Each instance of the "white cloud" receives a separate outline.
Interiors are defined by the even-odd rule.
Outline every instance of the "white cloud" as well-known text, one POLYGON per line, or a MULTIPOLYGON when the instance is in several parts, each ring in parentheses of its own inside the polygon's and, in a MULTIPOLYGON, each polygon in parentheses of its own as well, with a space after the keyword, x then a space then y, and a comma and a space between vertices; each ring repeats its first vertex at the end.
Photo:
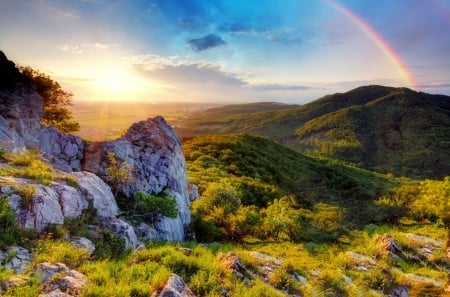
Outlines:
POLYGON ((59 49, 65 52, 68 52, 74 54, 80 54, 84 53, 84 49, 80 46, 78 45, 62 44, 58 46, 59 49))

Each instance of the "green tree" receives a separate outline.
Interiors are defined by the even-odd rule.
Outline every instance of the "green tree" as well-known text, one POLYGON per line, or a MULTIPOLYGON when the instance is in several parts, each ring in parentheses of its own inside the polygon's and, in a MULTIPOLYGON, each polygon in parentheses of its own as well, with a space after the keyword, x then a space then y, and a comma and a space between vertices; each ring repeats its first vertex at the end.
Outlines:
POLYGON ((72 104, 72 98, 73 94, 62 89, 59 83, 55 81, 45 74, 29 67, 20 67, 19 70, 33 82, 36 88, 37 93, 43 98, 44 104, 44 113, 41 119, 41 123, 45 126, 53 126, 64 132, 74 132, 80 130, 80 125, 74 120, 71 112, 66 108, 72 104))
POLYGON ((264 237, 271 238, 278 240, 282 238, 286 238, 290 240, 295 240, 299 231, 299 222, 300 214, 296 206, 295 196, 285 196, 279 199, 276 199, 263 211, 264 223, 262 227, 263 229, 264 237))
POLYGON ((253 230, 260 220, 260 216, 254 206, 244 206, 241 204, 242 194, 235 186, 230 183, 224 182, 217 182, 215 183, 210 183, 200 198, 193 203, 194 228, 198 239, 207 241, 220 239, 240 242, 247 236, 253 233, 253 230))
POLYGON ((140 191, 136 193, 137 203, 133 217, 142 217, 145 221, 153 224, 160 220, 162 216, 171 218, 175 218, 178 216, 178 212, 177 203, 175 199, 168 194, 168 192, 164 191, 158 195, 154 195, 148 194, 140 191))

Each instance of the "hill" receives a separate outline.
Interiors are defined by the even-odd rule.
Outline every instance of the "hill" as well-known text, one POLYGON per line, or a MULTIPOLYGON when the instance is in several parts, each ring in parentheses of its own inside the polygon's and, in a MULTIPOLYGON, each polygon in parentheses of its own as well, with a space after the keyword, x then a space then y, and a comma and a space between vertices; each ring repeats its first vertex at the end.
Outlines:
MULTIPOLYGON (((368 223, 394 222, 412 210, 413 200, 419 199, 419 184, 405 180, 399 180, 334 161, 322 160, 305 156, 263 137, 247 135, 205 135, 184 139, 183 143, 190 182, 198 185, 202 198, 194 203, 193 212, 196 212, 196 204, 204 204, 210 196, 223 197, 216 204, 208 206, 210 210, 225 203, 229 196, 239 197, 238 205, 255 207, 260 212, 282 198, 290 197, 293 207, 310 213, 309 221, 315 221, 311 218, 317 215, 325 220, 334 220, 334 231, 350 228, 361 228, 368 223), (394 203, 381 201, 387 197, 398 200, 394 203), (414 199, 408 198, 413 192, 418 195, 414 199), (332 218, 326 218, 329 214, 332 218)), ((306 233, 319 231, 313 227, 309 232, 307 227, 303 226, 300 238, 315 241, 320 240, 320 232, 311 237, 306 233)), ((325 227, 323 235, 338 236, 338 233, 328 234, 325 227)), ((203 237, 206 232, 196 232, 203 237)), ((206 214, 202 213, 200 217, 204 218, 206 214)))
POLYGON ((287 109, 253 113, 228 114, 225 108, 222 116, 217 108, 213 119, 208 113, 200 113, 182 123, 183 128, 176 131, 181 135, 225 133, 252 133, 266 136, 302 153, 346 161, 370 170, 402 176, 421 178, 442 178, 450 173, 450 151, 447 149, 450 143, 450 96, 432 95, 403 88, 396 88, 380 86, 365 86, 343 93, 325 96, 308 104, 287 109))

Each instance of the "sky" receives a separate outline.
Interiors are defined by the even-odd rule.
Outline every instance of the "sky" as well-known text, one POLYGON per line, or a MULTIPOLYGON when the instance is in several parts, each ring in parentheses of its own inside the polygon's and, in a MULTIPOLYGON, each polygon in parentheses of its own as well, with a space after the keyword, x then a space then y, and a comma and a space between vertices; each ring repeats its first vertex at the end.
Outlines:
POLYGON ((450 0, 208 0, 0 0, 0 49, 17 64, 32 67, 49 75, 74 94, 73 101, 119 101, 236 103, 266 101, 302 104, 328 94, 347 91, 360 86, 375 84, 409 88, 429 93, 450 95, 450 0))

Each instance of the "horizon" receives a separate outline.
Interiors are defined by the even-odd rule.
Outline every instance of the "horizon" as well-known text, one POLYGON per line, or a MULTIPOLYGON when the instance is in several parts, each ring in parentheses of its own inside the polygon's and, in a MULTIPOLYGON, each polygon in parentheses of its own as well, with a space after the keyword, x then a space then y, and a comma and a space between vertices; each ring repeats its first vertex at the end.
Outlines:
POLYGON ((237 104, 260 102, 278 102, 288 104, 304 104, 330 94, 340 93, 365 85, 379 85, 408 88, 433 94, 450 95, 450 37, 447 33, 450 29, 450 2, 440 0, 411 2, 406 0, 373 2, 325 0, 303 3, 292 1, 279 2, 271 0, 265 0, 256 5, 249 1, 218 1, 213 4, 202 1, 187 2, 179 0, 142 2, 115 1, 111 3, 99 0, 59 1, 49 0, 22 2, 8 0, 0 2, 0 23, 4 29, 0 38, 0 47, 10 59, 19 65, 32 67, 47 74, 72 93, 74 102, 121 102, 237 104))

